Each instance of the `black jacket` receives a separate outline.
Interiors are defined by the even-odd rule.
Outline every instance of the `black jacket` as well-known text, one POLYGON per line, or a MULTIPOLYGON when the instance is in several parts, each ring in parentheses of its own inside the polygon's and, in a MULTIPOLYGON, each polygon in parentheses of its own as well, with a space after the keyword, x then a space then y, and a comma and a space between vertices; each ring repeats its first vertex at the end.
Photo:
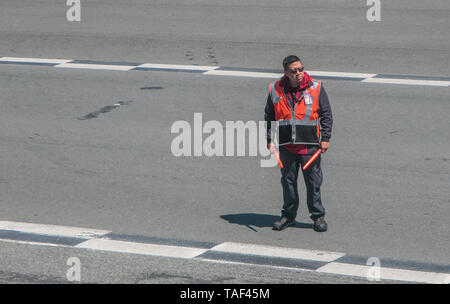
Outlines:
MULTIPOLYGON (((321 137, 321 141, 329 142, 331 137, 333 120, 331 108, 329 100, 326 92, 322 83, 319 95, 319 108, 318 110, 320 127, 321 137)), ((275 121, 275 113, 273 103, 269 93, 267 100, 265 108, 265 119, 267 123, 267 143, 271 143, 271 121, 275 121)), ((308 154, 313 154, 319 147, 315 145, 307 145, 308 154)), ((290 96, 288 90, 290 89, 285 87, 286 96, 290 96)), ((308 86, 312 86, 312 81, 308 86)), ((301 91, 304 91, 307 87, 306 87, 301 91)))

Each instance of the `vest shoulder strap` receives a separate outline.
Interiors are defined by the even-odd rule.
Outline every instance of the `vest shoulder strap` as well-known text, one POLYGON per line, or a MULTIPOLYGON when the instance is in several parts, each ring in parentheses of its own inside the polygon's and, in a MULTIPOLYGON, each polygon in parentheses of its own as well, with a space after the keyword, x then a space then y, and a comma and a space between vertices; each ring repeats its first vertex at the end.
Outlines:
POLYGON ((320 88, 321 84, 321 81, 319 80, 313 80, 313 85, 311 87, 311 89, 317 90, 316 89, 320 88))
POLYGON ((280 102, 281 98, 282 97, 278 95, 276 91, 277 85, 278 85, 280 80, 276 81, 275 81, 271 83, 270 82, 269 89, 269 93, 271 97, 273 103, 275 104, 280 102))

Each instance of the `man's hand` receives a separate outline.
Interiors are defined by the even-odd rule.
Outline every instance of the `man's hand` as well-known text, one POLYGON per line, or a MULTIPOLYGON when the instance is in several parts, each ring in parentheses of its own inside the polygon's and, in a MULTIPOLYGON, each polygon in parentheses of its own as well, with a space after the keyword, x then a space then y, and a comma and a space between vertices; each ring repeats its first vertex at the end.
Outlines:
POLYGON ((267 147, 270 152, 273 153, 275 150, 275 144, 271 142, 272 143, 268 143, 267 147))
POLYGON ((324 153, 328 150, 330 145, 329 142, 322 141, 320 144, 320 148, 322 152, 323 153, 324 153))

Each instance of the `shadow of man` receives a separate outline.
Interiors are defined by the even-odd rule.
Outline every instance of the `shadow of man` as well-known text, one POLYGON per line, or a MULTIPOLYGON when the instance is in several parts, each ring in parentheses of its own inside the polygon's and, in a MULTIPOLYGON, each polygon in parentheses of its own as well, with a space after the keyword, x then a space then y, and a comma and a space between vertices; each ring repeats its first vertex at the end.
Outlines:
MULTIPOLYGON (((279 216, 269 215, 265 214, 247 213, 242 213, 240 214, 233 214, 221 215, 220 217, 225 220, 232 224, 237 224, 245 226, 254 231, 257 232, 257 230, 251 226, 262 228, 267 227, 273 227, 274 222, 279 219, 279 216)), ((313 224, 304 223, 296 222, 295 228, 313 228, 313 224)))

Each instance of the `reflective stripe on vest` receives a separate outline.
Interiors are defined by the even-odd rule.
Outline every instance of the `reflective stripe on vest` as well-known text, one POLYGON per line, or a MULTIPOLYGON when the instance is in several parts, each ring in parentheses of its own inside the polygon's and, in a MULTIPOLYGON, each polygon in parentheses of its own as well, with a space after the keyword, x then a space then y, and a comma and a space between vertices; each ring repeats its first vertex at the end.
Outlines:
POLYGON ((296 102, 292 107, 284 90, 280 85, 280 80, 269 84, 269 90, 275 111, 275 120, 277 121, 279 136, 279 145, 292 144, 309 144, 318 145, 320 141, 320 131, 318 110, 319 104, 319 97, 321 81, 313 81, 313 85, 305 90, 300 100, 296 102))
POLYGON ((275 105, 275 103, 279 103, 281 99, 282 98, 278 96, 275 90, 276 85, 276 81, 275 81, 270 84, 270 90, 269 88, 270 94, 271 99, 272 97, 272 101, 275 105))

